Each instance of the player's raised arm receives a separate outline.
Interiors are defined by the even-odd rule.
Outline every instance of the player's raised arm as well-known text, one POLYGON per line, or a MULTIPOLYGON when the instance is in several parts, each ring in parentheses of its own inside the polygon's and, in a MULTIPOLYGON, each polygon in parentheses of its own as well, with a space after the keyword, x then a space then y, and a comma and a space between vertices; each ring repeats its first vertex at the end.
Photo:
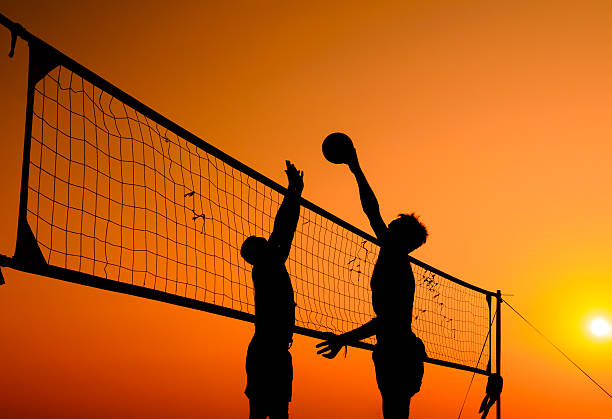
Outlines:
POLYGON ((388 229, 381 216, 378 202, 375 195, 367 181, 359 164, 355 149, 350 138, 345 133, 336 132, 327 136, 323 142, 322 147, 323 154, 328 161, 335 164, 347 164, 357 180, 363 210, 368 218, 376 236, 381 240, 388 229))
POLYGON ((358 185, 361 203, 364 211, 377 238, 381 239, 386 231, 387 227, 381 216, 378 201, 372 189, 367 181, 359 163, 356 153, 355 148, 352 148, 347 164, 354 175, 358 185))
POLYGON ((299 199, 301 195, 304 185, 303 180, 303 172, 296 169, 291 162, 286 160, 286 172, 288 179, 288 190, 278 211, 274 223, 273 230, 269 238, 268 242, 271 247, 276 249, 280 257, 285 261, 288 257, 299 217, 300 209, 299 199))

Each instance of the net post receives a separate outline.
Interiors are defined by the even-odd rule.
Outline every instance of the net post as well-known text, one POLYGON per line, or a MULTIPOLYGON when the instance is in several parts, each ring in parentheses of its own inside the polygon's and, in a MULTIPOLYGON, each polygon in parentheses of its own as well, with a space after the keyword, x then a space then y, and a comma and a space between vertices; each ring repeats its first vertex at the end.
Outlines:
POLYGON ((29 61, 25 127, 21 182, 20 191, 20 200, 18 222, 17 240, 15 253, 15 257, 23 260, 27 260, 29 255, 34 254, 36 262, 40 262, 41 251, 36 244, 31 244, 36 242, 27 221, 27 216, 31 143, 34 106, 34 94, 36 84, 48 73, 58 65, 57 59, 52 52, 51 52, 41 44, 33 41, 29 45, 29 61), (34 245, 35 251, 32 251, 34 245))
MULTIPOLYGON (((496 308, 497 312, 496 321, 496 373, 501 376, 501 300, 501 290, 497 290, 496 297, 496 308)), ((501 393, 497 399, 496 406, 497 419, 501 419, 501 393)))
POLYGON ((488 334, 489 332, 489 347, 488 349, 489 355, 487 367, 487 372, 489 376, 493 373, 491 372, 492 366, 492 330, 491 331, 492 324, 492 296, 489 294, 487 294, 486 297, 487 304, 489 309, 489 322, 488 320, 489 329, 488 334))

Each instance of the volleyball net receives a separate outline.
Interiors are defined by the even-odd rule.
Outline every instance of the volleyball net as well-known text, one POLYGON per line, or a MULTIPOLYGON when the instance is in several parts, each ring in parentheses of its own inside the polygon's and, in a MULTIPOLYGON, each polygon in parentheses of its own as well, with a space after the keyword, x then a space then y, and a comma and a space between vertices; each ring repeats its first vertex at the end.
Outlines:
MULTIPOLYGON (((3 264, 25 271, 211 312, 253 322, 254 318, 254 298, 250 267, 240 256, 241 243, 250 235, 267 237, 272 229, 276 212, 283 199, 285 188, 229 156, 170 121, 42 41, 25 32, 30 46, 30 62, 23 169, 17 247, 14 258, 3 258, 3 264)), ((327 333, 344 333, 374 318, 369 282, 379 249, 375 238, 302 198, 301 213, 287 265, 295 291, 297 333, 324 339, 327 333)), ((413 331, 424 341, 430 362, 487 374, 491 373, 491 298, 495 294, 459 280, 417 260, 411 259, 416 285, 413 315, 413 331)), ((374 338, 354 346, 372 348, 374 338)))

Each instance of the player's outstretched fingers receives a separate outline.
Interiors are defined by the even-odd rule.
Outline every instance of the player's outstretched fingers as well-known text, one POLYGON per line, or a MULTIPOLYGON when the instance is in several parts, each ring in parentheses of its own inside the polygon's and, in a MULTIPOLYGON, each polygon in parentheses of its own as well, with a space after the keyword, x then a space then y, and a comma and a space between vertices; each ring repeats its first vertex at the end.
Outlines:
POLYGON ((317 354, 324 356, 325 356, 329 353, 332 352, 332 348, 331 347, 328 347, 321 349, 317 351, 317 354))

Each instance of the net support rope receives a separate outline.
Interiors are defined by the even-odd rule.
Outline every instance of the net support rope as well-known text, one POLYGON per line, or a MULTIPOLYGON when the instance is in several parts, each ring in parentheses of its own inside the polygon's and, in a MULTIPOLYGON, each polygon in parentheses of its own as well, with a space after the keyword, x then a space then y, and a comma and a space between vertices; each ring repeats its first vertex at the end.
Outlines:
POLYGON ((524 316, 504 299, 501 301, 504 303, 520 318, 548 343, 555 349, 564 357, 576 368, 594 384, 607 396, 612 399, 612 395, 588 373, 574 361, 562 350, 547 337, 537 328, 524 316))

